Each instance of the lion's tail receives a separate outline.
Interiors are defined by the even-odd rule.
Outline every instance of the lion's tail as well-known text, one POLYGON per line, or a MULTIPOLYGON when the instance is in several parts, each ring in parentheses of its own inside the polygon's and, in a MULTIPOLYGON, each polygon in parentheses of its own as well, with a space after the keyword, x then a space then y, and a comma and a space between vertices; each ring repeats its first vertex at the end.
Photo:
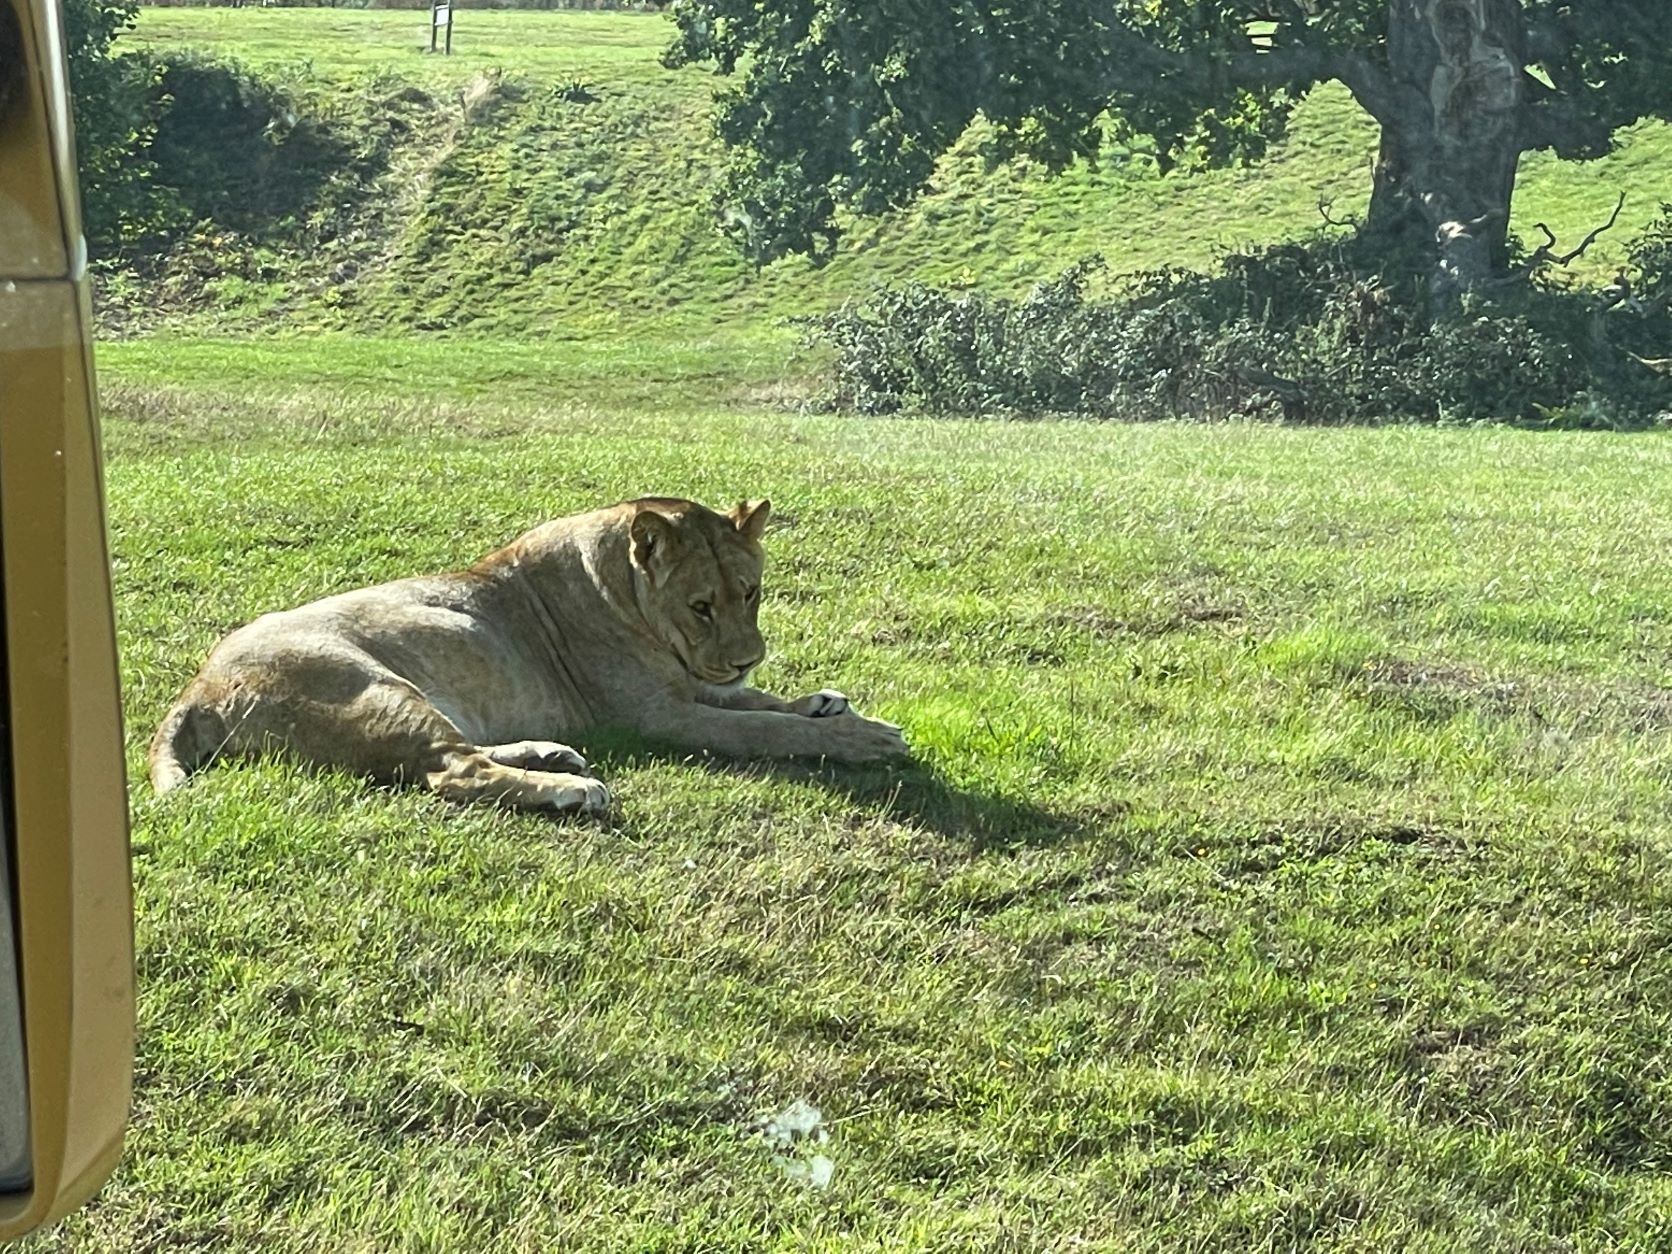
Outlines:
POLYGON ((190 775, 214 758, 225 742, 227 734, 224 718, 203 702, 199 684, 193 683, 182 695, 165 717, 152 741, 149 752, 149 778, 156 793, 165 793, 185 782, 190 775))

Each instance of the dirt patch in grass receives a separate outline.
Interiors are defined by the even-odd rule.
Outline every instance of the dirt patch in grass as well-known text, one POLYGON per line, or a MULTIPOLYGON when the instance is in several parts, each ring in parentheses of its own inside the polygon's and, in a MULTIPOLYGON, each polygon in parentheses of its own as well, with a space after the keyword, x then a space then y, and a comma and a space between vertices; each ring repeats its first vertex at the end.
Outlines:
POLYGON ((763 409, 776 412, 802 413, 808 409, 814 397, 817 384, 813 378, 799 375, 787 375, 769 380, 744 382, 726 392, 726 401, 733 406, 746 409, 763 409))
POLYGON ((1625 681, 1573 685, 1552 702, 1558 713, 1569 712, 1573 730, 1580 733, 1615 730, 1638 734, 1663 732, 1672 729, 1672 689, 1649 683, 1625 681))
POLYGON ((1358 682, 1371 703, 1398 709, 1426 721, 1443 722, 1468 711, 1496 718, 1524 717, 1534 723, 1573 736, 1615 733, 1646 734, 1672 730, 1672 689, 1644 681, 1551 677, 1496 677, 1454 664, 1382 657, 1364 665, 1358 682))
POLYGON ((1470 856, 1486 848, 1485 838, 1418 821, 1402 821, 1354 816, 1324 816, 1267 829, 1251 837, 1223 869, 1233 876, 1255 876, 1269 873, 1284 865, 1313 863, 1332 858, 1357 855, 1379 847, 1395 852, 1391 856, 1424 861, 1453 859, 1470 856))
POLYGON ((1525 684, 1486 677, 1465 668, 1441 663, 1428 663, 1395 658, 1375 659, 1365 666, 1360 678, 1372 703, 1396 708, 1426 720, 1443 722, 1469 709, 1504 717, 1530 708, 1525 684))

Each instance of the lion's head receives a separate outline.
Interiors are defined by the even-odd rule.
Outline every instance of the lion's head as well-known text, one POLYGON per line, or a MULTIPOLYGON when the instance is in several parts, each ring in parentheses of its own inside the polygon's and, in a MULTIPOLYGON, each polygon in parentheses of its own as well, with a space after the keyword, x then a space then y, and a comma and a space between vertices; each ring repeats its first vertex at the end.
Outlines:
POLYGON ((757 623, 764 556, 759 540, 770 510, 769 501, 741 502, 725 515, 688 501, 648 497, 637 501, 630 525, 630 558, 638 575, 638 600, 648 622, 694 679, 721 689, 741 683, 764 656, 764 645, 757 623))

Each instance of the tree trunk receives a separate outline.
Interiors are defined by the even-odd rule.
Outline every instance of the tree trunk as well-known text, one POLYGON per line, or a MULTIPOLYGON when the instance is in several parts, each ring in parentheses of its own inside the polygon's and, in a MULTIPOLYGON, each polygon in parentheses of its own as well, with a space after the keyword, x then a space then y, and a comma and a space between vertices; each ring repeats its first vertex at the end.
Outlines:
POLYGON ((1388 61, 1396 85, 1393 104, 1383 122, 1368 222, 1371 231, 1395 243, 1416 244, 1433 254, 1432 286, 1447 301, 1506 267, 1510 206, 1522 143, 1522 117, 1527 97, 1523 81, 1525 30, 1519 0, 1389 0, 1388 61))

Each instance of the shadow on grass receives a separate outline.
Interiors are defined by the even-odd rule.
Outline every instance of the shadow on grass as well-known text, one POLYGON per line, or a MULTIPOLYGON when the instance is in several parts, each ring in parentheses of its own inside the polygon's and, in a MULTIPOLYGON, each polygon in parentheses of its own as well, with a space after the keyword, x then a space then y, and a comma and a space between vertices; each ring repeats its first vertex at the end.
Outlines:
POLYGON ((975 850, 1052 845, 1077 839, 1124 817, 1127 807, 1119 802, 1100 807, 1094 814, 1064 814, 998 794, 961 787, 926 765, 911 760, 896 766, 849 767, 804 761, 732 760, 657 745, 623 731, 587 737, 585 746, 594 771, 607 782, 615 771, 653 763, 676 764, 718 775, 818 785, 868 815, 912 825, 967 843, 975 850))
POLYGON ((155 180, 178 199, 183 223, 212 223, 266 242, 296 233, 329 184, 347 169, 366 175, 387 157, 366 137, 337 133, 319 119, 307 115, 284 90, 240 65, 199 54, 179 53, 157 63, 158 89, 170 104, 158 122, 147 152, 156 166, 155 180))
MULTIPOLYGON (((961 787, 927 766, 913 762, 887 767, 850 767, 798 761, 733 760, 643 743, 612 734, 579 739, 590 764, 590 773, 607 783, 622 770, 653 764, 671 764, 717 776, 818 785, 863 817, 906 824, 966 843, 972 851, 1050 846, 1101 833, 1125 820, 1131 811, 1124 802, 1113 801, 1070 815, 1007 797, 961 787)), ((308 777, 334 777, 391 792, 424 791, 420 784, 379 780, 279 751, 273 755, 308 777)), ((191 779, 199 784, 209 770, 248 765, 235 756, 203 764, 191 779)), ((140 797, 150 804, 160 800, 143 790, 140 797)))

